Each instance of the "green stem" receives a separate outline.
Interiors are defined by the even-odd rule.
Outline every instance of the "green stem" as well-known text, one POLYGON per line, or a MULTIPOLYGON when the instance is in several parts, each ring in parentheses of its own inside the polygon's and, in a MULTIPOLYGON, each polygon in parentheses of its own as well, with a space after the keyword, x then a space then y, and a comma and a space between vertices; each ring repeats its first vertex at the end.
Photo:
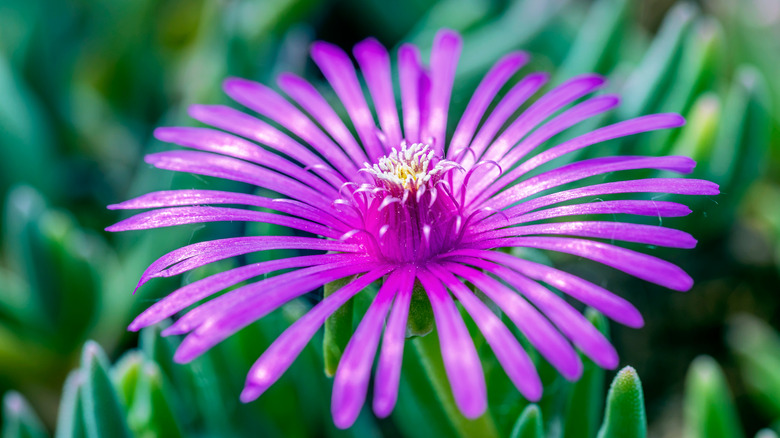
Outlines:
POLYGON ((494 421, 489 412, 474 420, 469 420, 462 415, 456 406, 447 377, 440 351, 437 332, 435 331, 428 335, 412 339, 412 344, 415 348, 424 372, 428 378, 439 401, 446 415, 459 437, 466 438, 470 437, 497 438, 498 432, 494 421))

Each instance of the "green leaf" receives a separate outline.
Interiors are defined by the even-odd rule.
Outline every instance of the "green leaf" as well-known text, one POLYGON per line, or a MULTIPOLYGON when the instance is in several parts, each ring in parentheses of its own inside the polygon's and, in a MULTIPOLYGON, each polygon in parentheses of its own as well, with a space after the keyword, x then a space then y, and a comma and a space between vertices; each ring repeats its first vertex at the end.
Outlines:
MULTIPOLYGON (((671 149, 672 154, 690 157, 697 161, 709 160, 708 156, 714 144, 721 117, 722 106, 721 101, 715 93, 705 93, 698 97, 687 117, 686 125, 682 129, 680 134, 671 149)), ((697 169, 693 172, 699 176, 703 173, 704 166, 697 169)))
POLYGON ((24 397, 19 393, 15 391, 9 391, 3 397, 3 402, 2 413, 3 417, 2 432, 2 438, 43 438, 48 436, 43 425, 24 397))
POLYGON ((54 183, 57 171, 53 157, 54 148, 50 121, 46 116, 42 104, 21 75, 8 60, 3 52, 0 52, 0 93, 3 97, 0 101, 0 134, 0 192, 11 184, 22 182, 33 185, 45 191, 58 188, 54 183))
POLYGON ((141 368, 144 358, 142 354, 137 350, 133 350, 125 353, 117 362, 111 370, 111 374, 112 380, 117 390, 117 394, 122 405, 126 408, 133 404, 141 368))
MULTIPOLYGON (((179 341, 174 337, 160 337, 160 324, 142 329, 140 336, 140 347, 146 357, 145 361, 154 362, 162 372, 163 385, 170 388, 171 398, 180 402, 171 407, 177 417, 187 424, 196 423, 213 435, 232 431, 231 423, 226 409, 222 408, 231 401, 222 393, 232 387, 231 380, 223 378, 223 374, 216 369, 213 359, 219 355, 209 352, 188 364, 178 364, 172 360, 179 341), (198 415, 199 412, 210 412, 206 416, 198 415)), ((231 370, 228 375, 233 376, 237 372, 246 372, 246 367, 239 370, 231 370)), ((241 388, 234 388, 235 395, 241 388)), ((234 337, 225 342, 234 341, 234 337)), ((242 336, 240 331, 236 336, 242 336)))
POLYGON ((625 83, 622 103, 618 110, 619 119, 626 119, 650 112, 657 105, 659 97, 663 95, 664 87, 667 87, 680 55, 682 43, 698 11, 697 7, 689 3, 677 3, 667 14, 657 34, 642 60, 625 83))
POLYGON ((120 438, 124 437, 128 438, 132 437, 125 419, 125 413, 120 404, 117 392, 113 385, 108 373, 108 361, 101 347, 93 341, 87 341, 83 348, 81 367, 84 374, 85 380, 80 389, 87 435, 90 438, 97 438, 110 436, 120 438))
POLYGON ((80 369, 76 369, 69 374, 65 381, 59 407, 55 437, 58 438, 84 438, 87 436, 83 404, 81 397, 81 387, 84 385, 85 379, 84 371, 80 369))
MULTIPOLYGON (((604 399, 605 371, 586 356, 580 353, 583 364, 583 375, 578 381, 572 384, 568 397, 563 423, 563 438, 569 438, 594 437, 598 431, 599 423, 603 411, 604 399)), ((591 323, 609 339, 609 327, 607 319, 593 308, 587 308, 585 314, 591 323)))
POLYGON ((147 360, 142 365, 138 377, 135 395, 129 409, 127 421, 135 437, 145 437, 174 438, 183 436, 182 428, 171 406, 171 395, 164 389, 161 369, 156 363, 147 360))
POLYGON ((514 426, 510 438, 542 438, 544 435, 542 419, 542 414, 538 406, 534 404, 529 404, 523 411, 514 426))
POLYGON ((686 380, 684 408, 684 418, 686 437, 695 438, 735 438, 744 437, 740 427, 735 406, 722 371, 720 367, 715 360, 708 356, 699 356, 691 363, 686 380))
POLYGON ((41 320, 34 322, 38 331, 44 332, 48 340, 48 348, 67 354, 77 346, 86 331, 92 323, 96 307, 95 297, 100 286, 99 273, 101 269, 94 264, 103 258, 102 247, 95 237, 84 233, 68 213, 48 208, 41 194, 34 188, 27 186, 17 186, 10 193, 5 215, 6 231, 6 250, 13 266, 29 286, 29 312, 41 320))
MULTIPOLYGON (((677 69, 673 75, 667 90, 658 90, 664 94, 658 108, 658 112, 672 112, 687 114, 694 99, 704 91, 711 89, 721 68, 721 62, 723 57, 725 36, 722 28, 717 21, 708 17, 697 19, 684 44, 677 69)), ((668 153, 671 143, 680 133, 680 129, 664 129, 642 137, 638 148, 642 153, 653 154, 668 153)))
POLYGON ((604 419, 598 434, 598 438, 644 438, 647 434, 647 425, 642 387, 638 374, 632 367, 628 366, 618 372, 612 383, 608 393, 604 419))
POLYGON ((438 334, 434 331, 426 336, 413 338, 412 345, 419 356, 422 368, 433 390, 458 436, 463 437, 481 437, 488 438, 498 436, 498 431, 489 411, 475 420, 468 419, 461 414, 456 405, 446 373, 440 350, 438 334))
MULTIPOLYGON (((353 301, 351 298, 326 320, 324 328, 323 349, 325 373, 328 377, 333 377, 337 369, 341 357, 352 335, 353 329, 353 301)), ((343 287, 352 280, 352 276, 341 279, 325 284, 323 298, 326 298, 343 287)))
POLYGON ((424 336, 430 333, 434 328, 434 320, 432 308, 426 292, 417 280, 414 286, 410 303, 409 314, 407 324, 406 337, 409 338, 417 336, 424 336))
POLYGON ((749 185, 763 174, 766 166, 766 158, 769 151, 769 138, 771 126, 768 97, 768 89, 765 78, 757 69, 749 66, 742 66, 737 70, 735 78, 724 104, 724 109, 716 142, 709 157, 707 177, 730 191, 729 199, 738 200, 749 185))
POLYGON ((607 73, 608 62, 610 57, 614 57, 620 44, 622 35, 627 23, 626 18, 632 2, 625 0, 597 0, 591 5, 583 23, 564 61, 556 71, 554 83, 559 83, 573 76, 587 72, 598 72, 607 73))
POLYGON ((728 345, 735 354, 739 363, 742 376, 749 394, 768 415, 773 418, 780 418, 780 337, 777 332, 764 322, 753 316, 747 315, 741 315, 731 320, 727 337, 728 345))

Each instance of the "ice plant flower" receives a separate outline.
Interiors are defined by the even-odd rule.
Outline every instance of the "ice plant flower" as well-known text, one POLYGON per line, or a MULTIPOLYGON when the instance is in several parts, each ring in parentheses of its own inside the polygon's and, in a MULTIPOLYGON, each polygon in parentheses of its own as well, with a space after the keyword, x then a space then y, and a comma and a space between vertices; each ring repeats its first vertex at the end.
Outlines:
POLYGON ((349 55, 333 45, 317 41, 310 53, 340 100, 358 137, 312 84, 292 74, 280 75, 278 85, 286 97, 266 86, 243 79, 227 79, 223 89, 234 100, 259 114, 254 116, 226 106, 196 105, 189 108, 192 117, 214 128, 172 127, 156 129, 156 138, 191 149, 148 154, 146 161, 158 168, 234 180, 277 193, 279 197, 208 190, 157 191, 110 207, 117 209, 150 209, 109 227, 109 231, 135 230, 214 221, 255 221, 296 229, 295 235, 237 237, 190 244, 160 257, 142 274, 139 287, 152 278, 174 276, 225 258, 272 249, 308 250, 306 254, 239 266, 181 287, 140 314, 128 328, 136 331, 187 310, 163 334, 186 334, 174 358, 187 363, 237 331, 293 299, 336 280, 347 279, 345 285, 321 301, 276 339, 249 371, 241 398, 245 403, 259 396, 281 376, 333 311, 375 282, 382 284, 339 361, 333 386, 332 407, 335 424, 347 428, 354 422, 366 398, 373 360, 379 349, 372 405, 377 416, 388 416, 396 402, 411 295, 416 283, 423 287, 430 301, 444 364, 456 404, 467 418, 479 417, 486 409, 486 387, 480 361, 455 301, 470 315, 517 389, 529 400, 538 400, 543 388, 531 360, 509 328, 465 283, 474 285, 507 316, 544 358, 569 380, 577 379, 583 370, 575 346, 603 368, 615 368, 619 361, 614 347, 573 306, 550 289, 558 290, 626 326, 641 327, 644 319, 629 302, 604 288, 556 268, 509 254, 500 248, 521 247, 565 253, 599 262, 628 274, 674 290, 689 290, 693 281, 681 268, 651 255, 615 245, 619 241, 655 246, 693 248, 697 241, 687 233, 657 225, 623 222, 624 215, 675 217, 691 213, 687 206, 641 194, 717 195, 718 186, 707 181, 656 176, 605 182, 604 174, 639 169, 689 174, 696 164, 687 157, 612 156, 560 162, 575 151, 624 136, 681 126, 685 120, 677 114, 653 114, 609 125, 554 145, 545 145, 556 134, 619 105, 616 95, 593 95, 606 81, 594 73, 578 76, 531 100, 549 79, 546 73, 530 73, 512 85, 507 85, 529 58, 524 52, 510 53, 496 63, 479 84, 450 138, 447 134, 450 97, 461 47, 460 35, 446 29, 436 35, 428 67, 423 66, 418 48, 406 43, 397 52, 400 112, 388 52, 372 38, 353 48, 373 105, 369 105, 349 55), (257 277, 261 278, 203 303, 197 303, 225 289, 257 277), (604 220, 581 220, 581 215, 603 215, 604 220))

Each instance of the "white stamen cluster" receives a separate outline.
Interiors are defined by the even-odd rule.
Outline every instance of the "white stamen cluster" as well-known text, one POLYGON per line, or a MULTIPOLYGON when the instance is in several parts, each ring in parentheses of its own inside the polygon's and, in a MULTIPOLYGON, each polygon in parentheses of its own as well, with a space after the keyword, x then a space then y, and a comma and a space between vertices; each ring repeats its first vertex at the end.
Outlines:
POLYGON ((442 159, 435 163, 434 152, 428 144, 416 143, 409 145, 404 141, 401 145, 401 151, 393 147, 391 153, 381 158, 377 164, 371 165, 365 162, 363 170, 369 173, 379 182, 383 183, 387 189, 416 192, 422 187, 430 188, 430 184, 447 170, 457 166, 454 162, 442 159))

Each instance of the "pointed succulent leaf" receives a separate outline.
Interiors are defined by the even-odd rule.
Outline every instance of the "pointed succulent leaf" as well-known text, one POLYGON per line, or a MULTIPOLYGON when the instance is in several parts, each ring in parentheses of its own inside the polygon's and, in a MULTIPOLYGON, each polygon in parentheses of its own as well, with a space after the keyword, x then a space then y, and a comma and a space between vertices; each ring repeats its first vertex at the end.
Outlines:
POLYGON ((48 436, 42 423, 25 398, 19 393, 15 391, 9 391, 3 397, 3 402, 2 413, 3 417, 2 432, 2 438, 44 438, 48 436))
POLYGON ((642 60, 633 73, 625 82, 624 89, 629 90, 624 96, 623 103, 618 110, 620 119, 626 119, 650 112, 656 105, 662 90, 666 87, 680 57, 681 47, 693 20, 698 13, 698 8, 690 3, 685 2, 676 4, 667 14, 657 34, 642 60))
POLYGON ((87 435, 90 438, 113 436, 119 438, 128 438, 132 437, 126 421, 126 414, 120 404, 119 398, 108 373, 108 361, 101 347, 93 341, 89 341, 85 344, 82 354, 81 368, 84 374, 85 380, 80 389, 80 394, 82 402, 87 435))
POLYGON ((618 372, 612 383, 608 393, 604 419, 598 434, 598 438, 644 438, 647 434, 647 424, 644 403, 644 397, 640 379, 634 368, 627 366, 618 372))
MULTIPOLYGON (((604 400, 605 371, 580 352, 584 367, 582 377, 572 384, 566 406, 566 413, 563 420, 563 436, 570 438, 594 437, 596 435, 603 410, 604 400)), ((605 317, 593 308, 587 308, 585 314, 589 321, 608 338, 609 334, 609 326, 605 317)))
POLYGON ((422 286, 417 282, 414 287, 410 304, 409 313, 407 324, 407 338, 418 336, 424 336, 430 333, 434 327, 434 320, 432 308, 426 292, 422 286))
POLYGON ((744 437, 738 419, 737 412, 721 368, 714 359, 708 356, 700 356, 691 363, 686 380, 684 408, 684 419, 686 436, 692 438, 737 438, 744 437))
POLYGON ((164 389, 161 369, 153 362, 147 360, 143 362, 138 375, 135 396, 128 412, 128 423, 135 436, 169 437, 174 438, 183 436, 183 429, 171 406, 172 396, 164 389))
MULTIPOLYGON (((352 335, 353 327, 353 301, 351 298, 327 319, 324 326, 323 350, 325 369, 326 375, 330 377, 334 376, 342 355, 352 335)), ((323 298, 326 298, 351 281, 351 277, 348 277, 325 284, 324 289, 323 298)))
POLYGON ((133 350, 124 354, 116 363, 111 370, 111 374, 112 380, 116 388, 119 399, 123 406, 128 407, 132 405, 135 397, 140 372, 143 361, 143 356, 139 351, 133 350))
POLYGON ((534 404, 529 404, 523 411, 514 426, 511 434, 511 438, 542 438, 544 435, 542 419, 542 414, 538 406, 534 404))
POLYGON ((750 66, 742 66, 737 71, 731 88, 725 100, 722 120, 715 144, 709 158, 707 179, 730 188, 730 199, 740 199, 740 196, 749 185, 763 174, 766 167, 766 158, 769 151, 769 138, 771 127, 770 105, 768 99, 769 94, 766 80, 760 71, 750 66))
POLYGON ((83 438, 87 437, 84 410, 81 394, 81 388, 85 382, 85 375, 82 369, 76 369, 69 374, 65 381, 59 407, 55 437, 58 438, 83 438))
POLYGON ((780 337, 777 332, 764 322, 753 316, 741 315, 731 320, 727 337, 729 346, 736 356, 740 365, 741 374, 749 394, 754 398, 759 406, 772 418, 780 418, 780 337))
POLYGON ((624 0, 600 0, 592 3, 576 37, 563 63, 556 72, 556 78, 553 82, 558 83, 582 72, 593 72, 606 73, 616 59, 612 59, 618 51, 622 35, 626 25, 626 17, 630 9, 632 2, 624 0))

